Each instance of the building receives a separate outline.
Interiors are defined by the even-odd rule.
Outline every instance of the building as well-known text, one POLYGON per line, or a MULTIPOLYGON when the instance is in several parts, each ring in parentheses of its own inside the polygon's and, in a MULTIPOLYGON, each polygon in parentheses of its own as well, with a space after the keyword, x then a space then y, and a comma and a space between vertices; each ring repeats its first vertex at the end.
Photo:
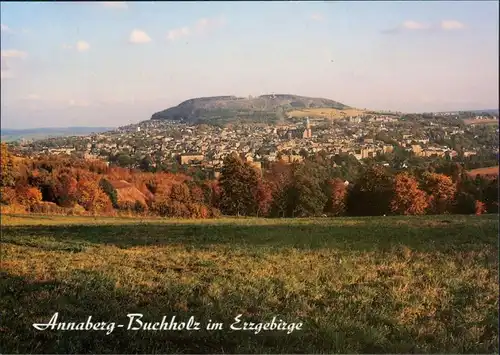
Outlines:
POLYGON ((192 153, 194 154, 181 154, 180 157, 180 161, 181 165, 185 165, 199 162, 203 161, 204 157, 202 154, 192 153))
POLYGON ((306 121, 306 126, 302 136, 303 138, 308 139, 312 138, 312 130, 311 130, 309 118, 307 118, 306 121))

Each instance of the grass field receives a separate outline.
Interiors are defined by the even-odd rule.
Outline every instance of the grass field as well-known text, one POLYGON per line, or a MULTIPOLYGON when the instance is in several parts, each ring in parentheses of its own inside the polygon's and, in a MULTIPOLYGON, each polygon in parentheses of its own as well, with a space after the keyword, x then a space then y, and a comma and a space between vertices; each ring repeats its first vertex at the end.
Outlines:
POLYGON ((475 169, 468 171, 469 176, 474 177, 479 174, 480 175, 485 175, 494 176, 499 174, 499 166, 494 166, 490 167, 482 168, 475 169))
POLYGON ((354 218, 274 220, 270 219, 225 219, 208 221, 75 217, 4 216, 2 220, 2 238, 0 347, 3 353, 338 353, 498 353, 498 215, 354 218), (108 335, 101 331, 37 331, 31 323, 45 323, 58 311, 62 321, 84 322, 90 314, 94 321, 110 321, 127 324, 127 313, 142 313, 147 321, 160 321, 163 315, 186 321, 191 315, 204 324, 210 320, 225 323, 225 329, 216 331, 128 331, 119 327, 108 335), (263 331, 257 335, 249 331, 231 331, 228 327, 239 313, 245 321, 264 322, 277 315, 287 322, 303 322, 303 328, 292 333, 263 331))
POLYGON ((356 116, 362 115, 366 112, 363 110, 351 108, 349 109, 340 110, 332 108, 312 108, 308 109, 293 110, 287 113, 287 117, 292 117, 301 118, 306 117, 317 118, 338 119, 343 117, 356 116))
POLYGON ((466 125, 470 125, 474 124, 475 125, 479 124, 484 125, 497 125, 499 124, 499 120, 497 119, 482 119, 478 120, 474 119, 465 119, 463 120, 466 125))

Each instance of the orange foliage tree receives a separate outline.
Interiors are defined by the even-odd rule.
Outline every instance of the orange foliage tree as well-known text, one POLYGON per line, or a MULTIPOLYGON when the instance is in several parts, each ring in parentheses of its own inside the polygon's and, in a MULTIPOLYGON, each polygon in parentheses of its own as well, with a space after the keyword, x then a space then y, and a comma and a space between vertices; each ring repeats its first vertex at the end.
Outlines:
POLYGON ((428 206, 428 198, 425 192, 419 189, 417 180, 412 176, 404 171, 403 173, 397 174, 394 181, 394 192, 391 204, 391 210, 393 213, 407 215, 419 215, 424 214, 426 209, 428 206))
POLYGON ((30 187, 24 186, 16 190, 18 200, 20 203, 22 205, 30 208, 41 201, 42 201, 42 194, 41 192, 38 188, 34 187, 30 187))
POLYGON ((330 189, 330 195, 327 203, 326 212, 331 214, 337 216, 344 214, 346 206, 347 191, 347 187, 342 179, 333 179, 328 182, 330 189))
POLYGON ((485 203, 482 202, 478 200, 476 200, 475 203, 475 213, 476 215, 480 215, 487 212, 485 203))
POLYGON ((75 178, 74 178, 68 174, 62 174, 58 179, 55 189, 56 199, 59 206, 66 207, 72 207, 76 202, 78 197, 77 188, 78 183, 75 178))
POLYGON ((83 178, 78 181, 77 188, 78 193, 77 198, 78 203, 82 206, 88 211, 93 212, 108 211, 112 210, 112 205, 110 200, 108 196, 99 186, 98 180, 83 178))
POLYGON ((442 174, 428 172, 423 174, 424 184, 424 190, 429 194, 429 210, 431 213, 438 214, 449 212, 455 198, 456 190, 456 186, 450 177, 442 174))
POLYGON ((263 180, 259 180, 257 187, 256 198, 257 196, 257 216, 265 216, 269 213, 273 199, 272 192, 272 188, 269 182, 263 180))

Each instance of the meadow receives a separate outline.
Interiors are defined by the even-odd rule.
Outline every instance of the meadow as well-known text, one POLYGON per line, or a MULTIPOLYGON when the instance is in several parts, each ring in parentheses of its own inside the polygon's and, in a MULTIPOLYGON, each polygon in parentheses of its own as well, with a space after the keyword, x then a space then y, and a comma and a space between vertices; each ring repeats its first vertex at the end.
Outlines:
POLYGON ((340 118, 353 116, 354 117, 362 115, 367 111, 351 108, 341 110, 332 108, 308 108, 304 109, 293 110, 287 113, 287 117, 292 117, 301 118, 305 117, 318 118, 338 119, 340 118))
POLYGON ((340 218, 288 219, 226 218, 215 220, 191 220, 15 215, 2 215, 0 348, 3 353, 369 353, 498 353, 498 215, 340 218), (185 320, 192 316, 204 324, 210 320, 224 323, 225 329, 213 331, 128 331, 119 327, 108 335, 102 331, 37 331, 31 323, 46 323, 56 311, 62 321, 84 322, 90 314, 97 321, 110 321, 127 324, 127 313, 143 313, 144 319, 157 322, 164 316, 185 320), (227 328, 239 313, 245 321, 264 322, 276 315, 288 322, 303 322, 303 328, 292 333, 263 331, 258 334, 248 331, 233 331, 227 328))

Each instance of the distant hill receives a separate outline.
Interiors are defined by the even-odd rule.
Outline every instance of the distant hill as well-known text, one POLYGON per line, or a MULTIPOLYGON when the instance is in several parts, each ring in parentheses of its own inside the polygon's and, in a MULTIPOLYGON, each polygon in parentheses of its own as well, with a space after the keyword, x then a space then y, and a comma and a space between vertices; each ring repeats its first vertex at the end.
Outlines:
POLYGON ((30 140, 33 139, 44 139, 52 137, 73 136, 88 135, 88 134, 104 132, 115 129, 110 127, 58 127, 56 128, 44 128, 22 129, 1 129, 1 140, 6 142, 24 139, 30 140))
POLYGON ((316 98, 285 94, 273 94, 245 98, 233 96, 221 96, 194 98, 183 102, 178 105, 156 113, 152 115, 151 119, 156 120, 164 119, 195 122, 224 122, 241 121, 264 122, 274 122, 282 120, 286 117, 286 111, 315 108, 325 108, 346 109, 350 107, 343 104, 332 100, 321 98, 316 98))

